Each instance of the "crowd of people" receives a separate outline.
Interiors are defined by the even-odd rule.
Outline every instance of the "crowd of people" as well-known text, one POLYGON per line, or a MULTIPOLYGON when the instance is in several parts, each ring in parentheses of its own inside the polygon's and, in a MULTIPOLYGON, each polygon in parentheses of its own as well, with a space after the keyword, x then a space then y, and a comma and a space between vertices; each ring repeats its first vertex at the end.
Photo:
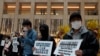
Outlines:
MULTIPOLYGON (((17 32, 10 33, 12 34, 9 36, 1 34, 0 35, 0 44, 1 42, 0 49, 0 56, 2 56, 2 52, 4 51, 4 54, 7 56, 43 56, 41 55, 33 55, 33 53, 36 47, 34 47, 34 43, 36 40, 41 41, 52 41, 53 43, 52 49, 51 56, 64 56, 62 52, 61 55, 55 55, 53 54, 57 46, 56 47, 56 43, 52 35, 51 37, 49 34, 49 26, 46 24, 40 24, 39 30, 41 35, 38 39, 38 34, 33 28, 32 30, 32 25, 31 21, 27 20, 25 20, 24 22, 23 20, 22 26, 23 26, 22 30, 22 34, 21 34, 17 32)), ((66 39, 64 40, 71 39, 73 40, 77 39, 75 40, 79 39, 83 39, 83 40, 79 49, 75 51, 75 55, 78 56, 97 56, 97 55, 99 48, 99 44, 94 33, 86 28, 83 24, 82 22, 82 18, 80 14, 78 13, 72 13, 69 19, 69 24, 71 29, 70 32, 65 34, 62 39, 66 39)))

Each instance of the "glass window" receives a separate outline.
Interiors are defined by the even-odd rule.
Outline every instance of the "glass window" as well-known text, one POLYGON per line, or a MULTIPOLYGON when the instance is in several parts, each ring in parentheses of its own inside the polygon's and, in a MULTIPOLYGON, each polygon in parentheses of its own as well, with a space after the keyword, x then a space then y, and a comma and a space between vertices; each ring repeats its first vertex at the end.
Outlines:
POLYGON ((68 13, 69 15, 73 13, 74 12, 79 12, 80 14, 80 3, 68 3, 68 8, 67 6, 68 10, 68 13))
POLYGON ((15 12, 16 4, 14 3, 4 3, 4 7, 3 14, 14 14, 15 12))
POLYGON ((35 15, 46 15, 47 13, 47 3, 36 3, 35 6, 35 13, 34 11, 35 15))
POLYGON ((62 25, 63 25, 63 19, 51 19, 51 24, 50 22, 51 26, 50 24, 50 30, 51 34, 55 34, 57 32, 57 28, 62 25))
POLYGON ((35 19, 34 24, 33 26, 36 31, 39 32, 39 28, 40 24, 45 24, 46 22, 46 20, 44 19, 35 19))
POLYGON ((11 32, 12 26, 12 19, 10 18, 2 18, 1 25, 1 33, 3 34, 7 34, 8 36, 11 32))
POLYGON ((20 3, 19 15, 20 14, 30 14, 31 8, 31 4, 29 3, 20 3))
POLYGON ((84 5, 85 11, 85 15, 98 15, 98 12, 97 3, 85 3, 85 7, 84 5))
POLYGON ((51 3, 51 15, 64 15, 64 4, 62 3, 51 3))

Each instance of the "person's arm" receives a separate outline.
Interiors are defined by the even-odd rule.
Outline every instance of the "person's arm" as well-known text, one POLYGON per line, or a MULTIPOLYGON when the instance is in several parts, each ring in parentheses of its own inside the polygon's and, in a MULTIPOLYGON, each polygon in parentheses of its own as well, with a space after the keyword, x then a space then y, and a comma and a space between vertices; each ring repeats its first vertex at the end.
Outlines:
POLYGON ((56 43, 53 36, 52 38, 51 36, 53 43, 53 44, 51 56, 56 56, 53 54, 56 48, 56 43))
MULTIPOLYGON (((90 55, 94 56, 98 53, 99 47, 99 43, 96 38, 94 34, 89 34, 91 35, 87 38, 88 46, 89 46, 88 49, 81 50, 83 51, 83 56, 92 56, 90 55)), ((86 42, 85 44, 87 44, 86 42)))
POLYGON ((34 45, 34 43, 37 37, 37 33, 36 32, 32 32, 32 34, 26 38, 25 39, 27 42, 28 43, 32 45, 33 47, 34 45))

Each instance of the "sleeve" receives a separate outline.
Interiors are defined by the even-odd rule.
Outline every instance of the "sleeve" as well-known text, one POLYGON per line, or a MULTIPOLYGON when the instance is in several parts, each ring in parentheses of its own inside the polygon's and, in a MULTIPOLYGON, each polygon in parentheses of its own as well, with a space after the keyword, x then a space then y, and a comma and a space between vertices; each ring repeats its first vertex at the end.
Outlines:
POLYGON ((63 39, 67 39, 67 35, 66 33, 63 37, 63 39))
POLYGON ((24 43, 24 37, 22 36, 21 35, 18 39, 18 40, 20 43, 24 43))
POLYGON ((34 46, 34 43, 37 37, 37 33, 35 32, 31 32, 33 33, 29 36, 27 36, 29 37, 24 39, 28 42, 26 43, 28 43, 33 46, 34 46))
POLYGON ((96 38, 94 34, 90 34, 90 37, 89 35, 86 42, 88 43, 88 49, 84 49, 83 52, 83 56, 96 56, 98 52, 99 48, 99 43, 96 38))
POLYGON ((53 36, 52 38, 51 36, 51 40, 53 41, 53 44, 51 56, 56 56, 53 54, 56 48, 56 43, 53 36))

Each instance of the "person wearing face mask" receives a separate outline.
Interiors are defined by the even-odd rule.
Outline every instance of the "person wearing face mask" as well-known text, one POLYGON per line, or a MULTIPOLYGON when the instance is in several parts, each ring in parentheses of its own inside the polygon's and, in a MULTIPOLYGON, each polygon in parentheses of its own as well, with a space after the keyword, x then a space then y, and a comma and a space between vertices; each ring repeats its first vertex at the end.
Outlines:
MULTIPOLYGON (((51 54, 51 56, 55 56, 53 53, 56 47, 56 43, 54 39, 54 38, 49 35, 49 29, 48 25, 44 24, 41 24, 39 28, 40 34, 41 34, 41 38, 39 38, 39 41, 52 41, 53 43, 51 54)), ((40 56, 42 55, 37 55, 40 56)), ((34 50, 33 49, 33 51, 34 51, 34 50)))
POLYGON ((34 45, 34 41, 36 40, 37 36, 37 34, 35 30, 33 29, 32 28, 32 24, 29 20, 25 20, 25 22, 24 20, 22 24, 23 28, 23 37, 20 37, 19 39, 21 43, 21 45, 23 49, 23 56, 33 56, 33 53, 32 48, 34 45))
MULTIPOLYGON (((97 55, 99 48, 99 44, 97 40, 95 35, 94 35, 92 31, 90 31, 84 26, 83 26, 82 22, 82 18, 80 14, 75 12, 76 13, 72 13, 70 17, 69 22, 71 29, 69 33, 65 34, 66 35, 62 38, 65 39, 83 39, 83 40, 79 49, 80 50, 76 50, 75 52, 76 56, 97 56, 97 55)), ((62 54, 62 56, 63 56, 63 55, 62 54)))

